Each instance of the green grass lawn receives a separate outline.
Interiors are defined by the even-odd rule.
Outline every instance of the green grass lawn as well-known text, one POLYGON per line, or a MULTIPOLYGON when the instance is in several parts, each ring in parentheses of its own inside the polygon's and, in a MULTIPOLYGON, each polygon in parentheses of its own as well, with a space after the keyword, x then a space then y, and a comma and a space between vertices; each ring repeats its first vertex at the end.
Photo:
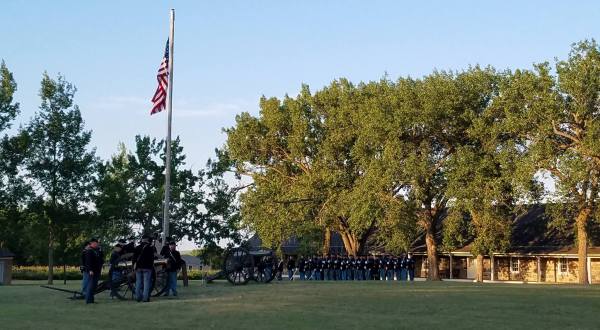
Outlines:
MULTIPOLYGON (((447 282, 432 283, 424 282, 402 283, 361 282, 281 282, 264 285, 253 284, 237 287, 221 282, 202 286, 200 282, 192 282, 188 288, 180 288, 180 298, 155 298, 150 303, 110 300, 107 294, 97 295, 97 304, 86 306, 83 301, 66 300, 68 294, 40 288, 38 283, 17 281, 13 286, 0 286, 0 329, 26 328, 45 329, 101 328, 108 329, 173 328, 214 329, 368 329, 379 328, 386 329, 411 328, 415 329, 450 328, 521 328, 525 329, 554 328, 600 328, 600 286, 582 287, 574 286, 483 284, 447 282)), ((68 288, 77 288, 78 283, 72 281, 68 288)))

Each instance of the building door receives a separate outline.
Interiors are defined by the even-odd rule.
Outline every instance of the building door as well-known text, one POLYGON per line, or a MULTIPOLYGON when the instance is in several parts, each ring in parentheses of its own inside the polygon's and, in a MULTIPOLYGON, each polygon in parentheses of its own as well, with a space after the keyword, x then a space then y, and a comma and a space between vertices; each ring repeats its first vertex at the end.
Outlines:
POLYGON ((4 284, 4 267, 5 263, 4 261, 0 261, 0 284, 4 284))
POLYGON ((467 260, 467 278, 470 279, 475 279, 476 277, 476 272, 477 268, 476 267, 477 259, 473 257, 468 257, 467 260))

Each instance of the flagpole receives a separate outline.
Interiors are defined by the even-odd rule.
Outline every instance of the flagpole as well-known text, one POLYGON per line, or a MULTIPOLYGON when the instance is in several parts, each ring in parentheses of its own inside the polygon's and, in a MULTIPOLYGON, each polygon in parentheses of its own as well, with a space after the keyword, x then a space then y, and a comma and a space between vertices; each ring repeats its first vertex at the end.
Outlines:
POLYGON ((164 204, 163 227, 162 240, 163 238, 163 245, 167 244, 167 239, 169 235, 170 199, 170 191, 171 159, 171 137, 172 115, 172 101, 173 79, 173 68, 174 46, 174 31, 175 9, 170 9, 170 23, 169 46, 168 71, 169 71, 168 80, 169 80, 166 100, 168 117, 167 124, 166 149, 165 166, 165 185, 164 204))

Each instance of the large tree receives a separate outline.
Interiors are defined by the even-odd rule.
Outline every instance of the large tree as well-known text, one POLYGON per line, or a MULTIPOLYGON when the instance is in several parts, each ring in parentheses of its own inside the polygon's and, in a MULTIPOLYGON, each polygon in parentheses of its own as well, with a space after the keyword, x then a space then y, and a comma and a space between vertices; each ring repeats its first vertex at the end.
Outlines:
POLYGON ((323 232, 324 250, 328 250, 328 243, 332 231, 340 235, 349 254, 355 255, 363 252, 367 242, 375 233, 378 206, 368 201, 369 195, 365 193, 365 185, 359 185, 364 172, 352 152, 358 135, 358 126, 353 118, 365 103, 361 90, 342 78, 312 95, 306 85, 296 98, 287 97, 283 100, 262 98, 260 104, 261 111, 258 118, 245 113, 236 117, 236 127, 228 129, 227 147, 239 173, 249 175, 254 183, 242 196, 242 215, 244 220, 267 244, 278 245, 292 236, 311 236, 315 229, 323 232))
POLYGON ((39 110, 23 132, 28 142, 26 165, 28 178, 37 193, 35 203, 38 214, 35 218, 44 223, 46 230, 46 237, 48 252, 48 282, 52 283, 53 279, 54 253, 57 243, 67 244, 65 240, 74 236, 65 234, 65 230, 77 227, 77 222, 82 221, 82 215, 89 211, 89 204, 94 187, 94 179, 96 171, 96 158, 93 150, 88 149, 92 132, 84 130, 84 123, 78 106, 72 103, 76 88, 61 76, 54 80, 44 73, 41 83, 40 96, 42 101, 39 110))
POLYGON ((27 245, 26 216, 23 209, 23 203, 25 203, 31 192, 20 170, 23 163, 26 146, 21 136, 10 136, 5 133, 19 112, 19 103, 14 101, 14 94, 17 89, 17 84, 12 74, 8 69, 3 60, 0 64, 0 133, 5 135, 0 138, 0 229, 0 248, 5 247, 18 252, 17 261, 24 261, 24 251, 27 245))
MULTIPOLYGON (((135 136, 135 150, 129 152, 122 144, 118 153, 105 163, 100 166, 98 191, 95 201, 100 219, 105 222, 103 235, 111 240, 140 231, 146 233, 152 233, 160 231, 162 227, 164 199, 164 141, 153 139, 147 136, 135 136)), ((223 173, 227 168, 226 159, 209 162, 207 171, 201 170, 197 174, 185 167, 185 156, 179 137, 172 141, 171 205, 170 233, 178 239, 187 237, 202 245, 215 245, 226 238, 237 242, 237 192, 227 184, 223 178, 223 173)))
POLYGON ((526 150, 527 162, 522 165, 549 172, 554 179, 556 188, 549 200, 557 202, 549 206, 558 223, 574 228, 578 247, 578 263, 579 281, 583 284, 588 283, 587 255, 588 241, 588 232, 591 220, 598 217, 598 178, 600 174, 600 123, 599 119, 600 95, 600 52, 595 41, 585 41, 574 45, 567 60, 556 62, 555 77, 548 63, 536 64, 533 70, 517 70, 511 78, 510 83, 503 88, 497 102, 503 106, 510 129, 527 140, 526 150))
POLYGON ((470 75, 462 77, 469 84, 478 85, 481 97, 479 106, 469 107, 464 115, 470 118, 470 127, 466 130, 464 143, 458 146, 449 164, 447 173, 448 185, 448 194, 451 198, 449 214, 444 231, 445 247, 450 248, 454 245, 466 243, 469 239, 460 233, 465 233, 465 225, 469 227, 472 235, 471 251, 477 258, 477 281, 483 281, 483 256, 506 251, 511 243, 511 227, 517 211, 518 202, 530 201, 533 196, 529 193, 536 192, 532 173, 519 163, 527 142, 516 134, 510 134, 501 106, 496 105, 494 99, 498 97, 501 86, 509 82, 510 72, 498 73, 491 69, 480 71, 473 71, 470 75))

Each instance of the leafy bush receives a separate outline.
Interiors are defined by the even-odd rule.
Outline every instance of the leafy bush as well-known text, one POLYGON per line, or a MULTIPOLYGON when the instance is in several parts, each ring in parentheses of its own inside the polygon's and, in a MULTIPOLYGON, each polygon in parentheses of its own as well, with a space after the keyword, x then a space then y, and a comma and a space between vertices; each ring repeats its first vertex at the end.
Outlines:
MULTIPOLYGON (((46 280, 48 277, 48 266, 39 265, 37 266, 13 266, 12 271, 12 278, 16 280, 46 280)), ((65 275, 63 272, 63 266, 54 266, 54 280, 64 280, 66 276, 66 280, 82 280, 82 275, 78 266, 67 266, 65 275)), ((200 280, 208 275, 212 275, 218 272, 218 270, 211 270, 207 271, 197 270, 188 271, 188 280, 200 280)), ((106 280, 107 274, 106 269, 102 274, 101 278, 106 280)), ((177 278, 182 279, 182 274, 180 271, 177 278)))
MULTIPOLYGON (((207 271, 199 270, 189 270, 188 273, 188 279, 191 280, 201 280, 208 276, 215 274, 220 271, 218 270, 211 270, 207 271)), ((182 279, 182 274, 181 271, 178 275, 178 279, 182 279)))
MULTIPOLYGON (((48 278, 48 266, 12 266, 12 275, 13 279, 22 280, 43 280, 48 278)), ((67 280, 82 280, 82 275, 78 266, 66 266, 66 273, 63 273, 63 266, 54 266, 54 279, 59 280, 65 280, 65 276, 67 280)))

